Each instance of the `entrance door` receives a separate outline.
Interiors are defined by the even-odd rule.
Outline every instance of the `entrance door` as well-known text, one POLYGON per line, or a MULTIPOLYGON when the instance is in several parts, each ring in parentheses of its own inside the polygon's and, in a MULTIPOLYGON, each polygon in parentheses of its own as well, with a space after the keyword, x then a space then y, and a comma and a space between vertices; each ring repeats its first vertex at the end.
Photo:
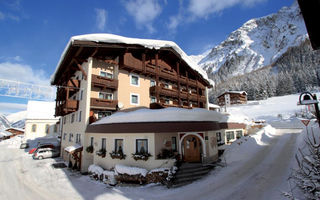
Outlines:
POLYGON ((201 143, 198 137, 197 137, 193 135, 189 135, 184 138, 184 161, 187 162, 199 162, 201 161, 201 157, 200 153, 201 143))

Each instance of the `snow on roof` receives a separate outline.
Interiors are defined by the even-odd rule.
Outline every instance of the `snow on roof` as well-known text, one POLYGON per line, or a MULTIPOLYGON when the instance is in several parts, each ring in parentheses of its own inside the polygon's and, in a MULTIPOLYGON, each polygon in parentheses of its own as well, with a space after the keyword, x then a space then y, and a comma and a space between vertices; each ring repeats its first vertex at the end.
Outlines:
POLYGON ((58 121, 58 118, 54 117, 55 111, 55 102, 36 101, 28 101, 27 110, 27 119, 57 119, 58 121))
POLYGON ((205 109, 197 108, 192 109, 174 108, 164 108, 162 109, 141 109, 129 112, 118 112, 110 116, 105 117, 94 123, 91 125, 105 124, 122 123, 145 122, 167 122, 188 121, 215 121, 217 122, 223 119, 223 115, 215 111, 210 111, 205 109))
POLYGON ((112 34, 105 34, 99 33, 97 34, 88 34, 75 36, 71 37, 71 38, 68 43, 62 54, 55 71, 53 76, 51 82, 53 82, 55 76, 68 50, 72 45, 75 41, 88 41, 104 43, 110 43, 138 45, 144 46, 146 48, 152 49, 171 48, 175 50, 181 57, 191 68, 195 70, 206 80, 210 83, 211 83, 208 78, 206 72, 194 62, 189 57, 175 42, 162 40, 142 39, 134 38, 130 38, 112 34))
POLYGON ((231 114, 233 115, 227 114, 223 114, 223 118, 218 122, 223 123, 232 123, 249 124, 250 122, 250 121, 248 117, 244 115, 238 114, 231 114))
POLYGON ((223 93, 219 95, 219 97, 225 94, 243 94, 243 92, 246 96, 247 95, 246 91, 227 91, 223 92, 223 93))
POLYGON ((220 108, 220 106, 215 104, 209 103, 209 108, 220 108))
POLYGON ((74 145, 66 147, 64 150, 70 153, 71 152, 72 152, 78 149, 82 148, 82 146, 78 144, 74 144, 74 145))
POLYGON ((147 175, 148 171, 146 169, 142 168, 127 166, 119 164, 116 164, 114 169, 117 174, 121 174, 136 175, 141 175, 145 177, 147 175))
POLYGON ((5 130, 1 130, 0 133, 0 138, 7 136, 11 136, 12 134, 12 133, 5 130))

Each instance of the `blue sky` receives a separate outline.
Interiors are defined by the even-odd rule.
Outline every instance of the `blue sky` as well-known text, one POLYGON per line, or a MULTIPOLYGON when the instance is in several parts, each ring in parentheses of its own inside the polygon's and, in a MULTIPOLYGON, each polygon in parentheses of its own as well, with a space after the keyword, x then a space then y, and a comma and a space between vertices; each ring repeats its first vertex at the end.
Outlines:
MULTIPOLYGON (((291 5, 294 0, 171 0, 119 0, 115 1, 107 0, 57 0, 53 1, 35 0, 0 0, 0 79, 7 79, 43 85, 48 85, 50 77, 54 70, 62 52, 71 36, 90 33, 111 33, 129 37, 171 40, 175 42, 189 55, 200 54, 223 41, 230 33, 238 28, 249 19, 256 18, 276 12, 282 7, 291 5)), ((18 111, 26 108, 27 99, 6 97, 0 96, 0 113, 9 113, 18 111)))

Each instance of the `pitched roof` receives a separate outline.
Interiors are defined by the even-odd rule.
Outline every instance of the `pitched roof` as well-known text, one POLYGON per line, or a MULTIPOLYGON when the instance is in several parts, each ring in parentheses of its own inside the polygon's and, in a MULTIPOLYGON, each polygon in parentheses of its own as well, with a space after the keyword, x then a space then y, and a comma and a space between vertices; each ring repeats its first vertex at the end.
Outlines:
POLYGON ((117 44, 138 45, 150 49, 154 49, 158 50, 164 48, 170 48, 174 50, 181 58, 183 60, 194 70, 198 72, 203 79, 210 83, 206 73, 202 68, 192 61, 186 53, 175 43, 171 41, 161 40, 144 39, 134 38, 130 38, 112 34, 88 34, 84 35, 72 36, 62 54, 55 71, 52 77, 51 81, 52 85, 55 81, 59 68, 62 64, 71 48, 78 41, 82 41, 93 42, 99 44, 104 43, 113 44, 117 44))
POLYGON ((58 120, 60 118, 57 118, 54 116, 55 112, 55 102, 36 101, 28 101, 27 110, 27 118, 25 119, 45 119, 47 120, 54 119, 58 120))

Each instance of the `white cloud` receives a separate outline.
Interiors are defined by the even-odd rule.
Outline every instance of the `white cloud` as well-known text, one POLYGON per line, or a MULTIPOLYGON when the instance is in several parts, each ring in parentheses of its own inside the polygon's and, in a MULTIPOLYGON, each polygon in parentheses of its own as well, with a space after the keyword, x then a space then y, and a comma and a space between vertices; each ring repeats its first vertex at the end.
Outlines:
POLYGON ((146 28, 152 34, 155 30, 152 24, 154 20, 157 16, 159 16, 162 11, 162 9, 158 1, 156 0, 131 0, 129 1, 123 1, 123 5, 124 4, 127 11, 131 16, 133 16, 135 21, 138 28, 146 28))
POLYGON ((27 109, 27 104, 10 103, 4 102, 0 102, 0 113, 5 114, 16 113, 14 112, 22 111, 27 109))
POLYGON ((177 15, 173 16, 172 15, 169 19, 168 29, 174 32, 175 32, 178 26, 183 22, 184 18, 183 13, 184 15, 183 0, 179 0, 179 11, 177 15))
POLYGON ((240 5, 249 7, 266 0, 190 0, 190 4, 189 5, 188 10, 192 15, 193 17, 200 18, 205 18, 214 13, 220 12, 225 9, 228 8, 232 7, 236 5, 240 5))
POLYGON ((45 72, 42 70, 35 70, 31 68, 31 66, 24 64, 8 62, 4 62, 0 63, 0 79, 13 80, 28 83, 42 85, 46 85, 48 86, 50 82, 48 77, 47 77, 45 72))
POLYGON ((96 23, 98 30, 103 31, 105 27, 107 20, 107 11, 104 9, 95 9, 96 15, 96 23))

